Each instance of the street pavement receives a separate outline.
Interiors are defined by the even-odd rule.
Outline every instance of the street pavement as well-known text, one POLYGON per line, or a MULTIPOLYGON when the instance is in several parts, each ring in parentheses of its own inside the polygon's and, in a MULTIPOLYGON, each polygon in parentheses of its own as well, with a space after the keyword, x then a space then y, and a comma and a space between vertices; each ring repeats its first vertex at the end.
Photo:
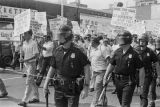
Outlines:
MULTIPOLYGON (((19 102, 20 102, 24 94, 25 86, 25 78, 21 77, 23 76, 12 71, 4 71, 0 70, 0 78, 2 78, 3 79, 7 89, 8 93, 8 97, 0 99, 0 107, 21 107, 16 104, 19 102)), ((120 107, 118 100, 116 96, 116 95, 110 93, 114 90, 114 87, 112 83, 110 83, 107 88, 107 92, 108 104, 109 106, 107 107, 120 107)), ((43 86, 43 82, 40 88, 39 87, 40 99, 40 103, 36 104, 28 104, 28 107, 45 107, 45 99, 42 87, 43 86)), ((90 95, 85 99, 81 99, 80 102, 80 106, 78 107, 89 107, 93 97, 94 92, 88 94, 90 95)), ((134 93, 134 97, 133 98, 131 107, 139 107, 140 103, 139 95, 136 93, 134 93)), ((49 102, 49 107, 55 107, 54 104, 54 99, 53 94, 54 90, 53 87, 48 88, 50 89, 49 102)), ((158 99, 156 101, 156 107, 160 107, 160 88, 157 88, 158 99)))

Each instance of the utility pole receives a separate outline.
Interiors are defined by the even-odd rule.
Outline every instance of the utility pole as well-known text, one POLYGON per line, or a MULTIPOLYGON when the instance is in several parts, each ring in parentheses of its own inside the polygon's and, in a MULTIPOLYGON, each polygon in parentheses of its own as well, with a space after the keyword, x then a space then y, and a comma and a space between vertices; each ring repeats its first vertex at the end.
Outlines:
POLYGON ((63 0, 61 0, 61 17, 63 17, 64 13, 64 7, 63 0))
POLYGON ((80 13, 79 12, 80 0, 77 0, 77 19, 79 26, 80 24, 80 13))

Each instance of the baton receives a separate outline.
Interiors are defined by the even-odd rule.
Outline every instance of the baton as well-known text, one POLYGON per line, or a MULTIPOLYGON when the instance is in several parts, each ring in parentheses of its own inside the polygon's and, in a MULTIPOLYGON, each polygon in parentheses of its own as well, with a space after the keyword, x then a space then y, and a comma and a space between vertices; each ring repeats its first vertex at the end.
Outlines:
POLYGON ((111 73, 107 79, 107 81, 103 87, 103 89, 99 97, 98 101, 102 101, 101 100, 103 97, 105 95, 107 86, 112 76, 111 77, 111 73))
POLYGON ((48 105, 49 103, 48 98, 50 93, 48 87, 48 85, 46 91, 48 92, 45 93, 46 103, 46 107, 50 107, 48 105))

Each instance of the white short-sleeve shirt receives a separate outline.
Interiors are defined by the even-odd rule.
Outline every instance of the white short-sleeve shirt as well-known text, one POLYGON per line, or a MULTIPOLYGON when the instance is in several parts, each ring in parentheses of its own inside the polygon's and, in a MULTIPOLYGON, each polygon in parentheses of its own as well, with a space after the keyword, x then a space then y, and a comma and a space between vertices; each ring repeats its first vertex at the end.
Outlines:
POLYGON ((110 57, 111 53, 109 49, 109 48, 102 46, 104 45, 100 45, 96 48, 91 48, 89 57, 91 62, 91 66, 93 71, 98 72, 102 70, 106 70, 107 66, 106 64, 106 60, 105 60, 109 55, 110 57))
MULTIPOLYGON (((23 44, 22 51, 23 49, 24 56, 24 60, 29 59, 35 56, 35 54, 39 53, 38 48, 36 41, 35 41, 31 39, 29 42, 24 41, 23 44)), ((28 62, 32 62, 37 60, 35 59, 31 60, 28 62)))

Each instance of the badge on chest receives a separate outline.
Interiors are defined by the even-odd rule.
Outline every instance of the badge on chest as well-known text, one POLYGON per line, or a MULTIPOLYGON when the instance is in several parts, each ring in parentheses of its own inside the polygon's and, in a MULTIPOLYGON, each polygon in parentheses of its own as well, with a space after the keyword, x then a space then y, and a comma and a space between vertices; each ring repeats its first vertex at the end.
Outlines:
POLYGON ((72 53, 71 56, 72 59, 76 58, 75 57, 75 53, 72 53))

